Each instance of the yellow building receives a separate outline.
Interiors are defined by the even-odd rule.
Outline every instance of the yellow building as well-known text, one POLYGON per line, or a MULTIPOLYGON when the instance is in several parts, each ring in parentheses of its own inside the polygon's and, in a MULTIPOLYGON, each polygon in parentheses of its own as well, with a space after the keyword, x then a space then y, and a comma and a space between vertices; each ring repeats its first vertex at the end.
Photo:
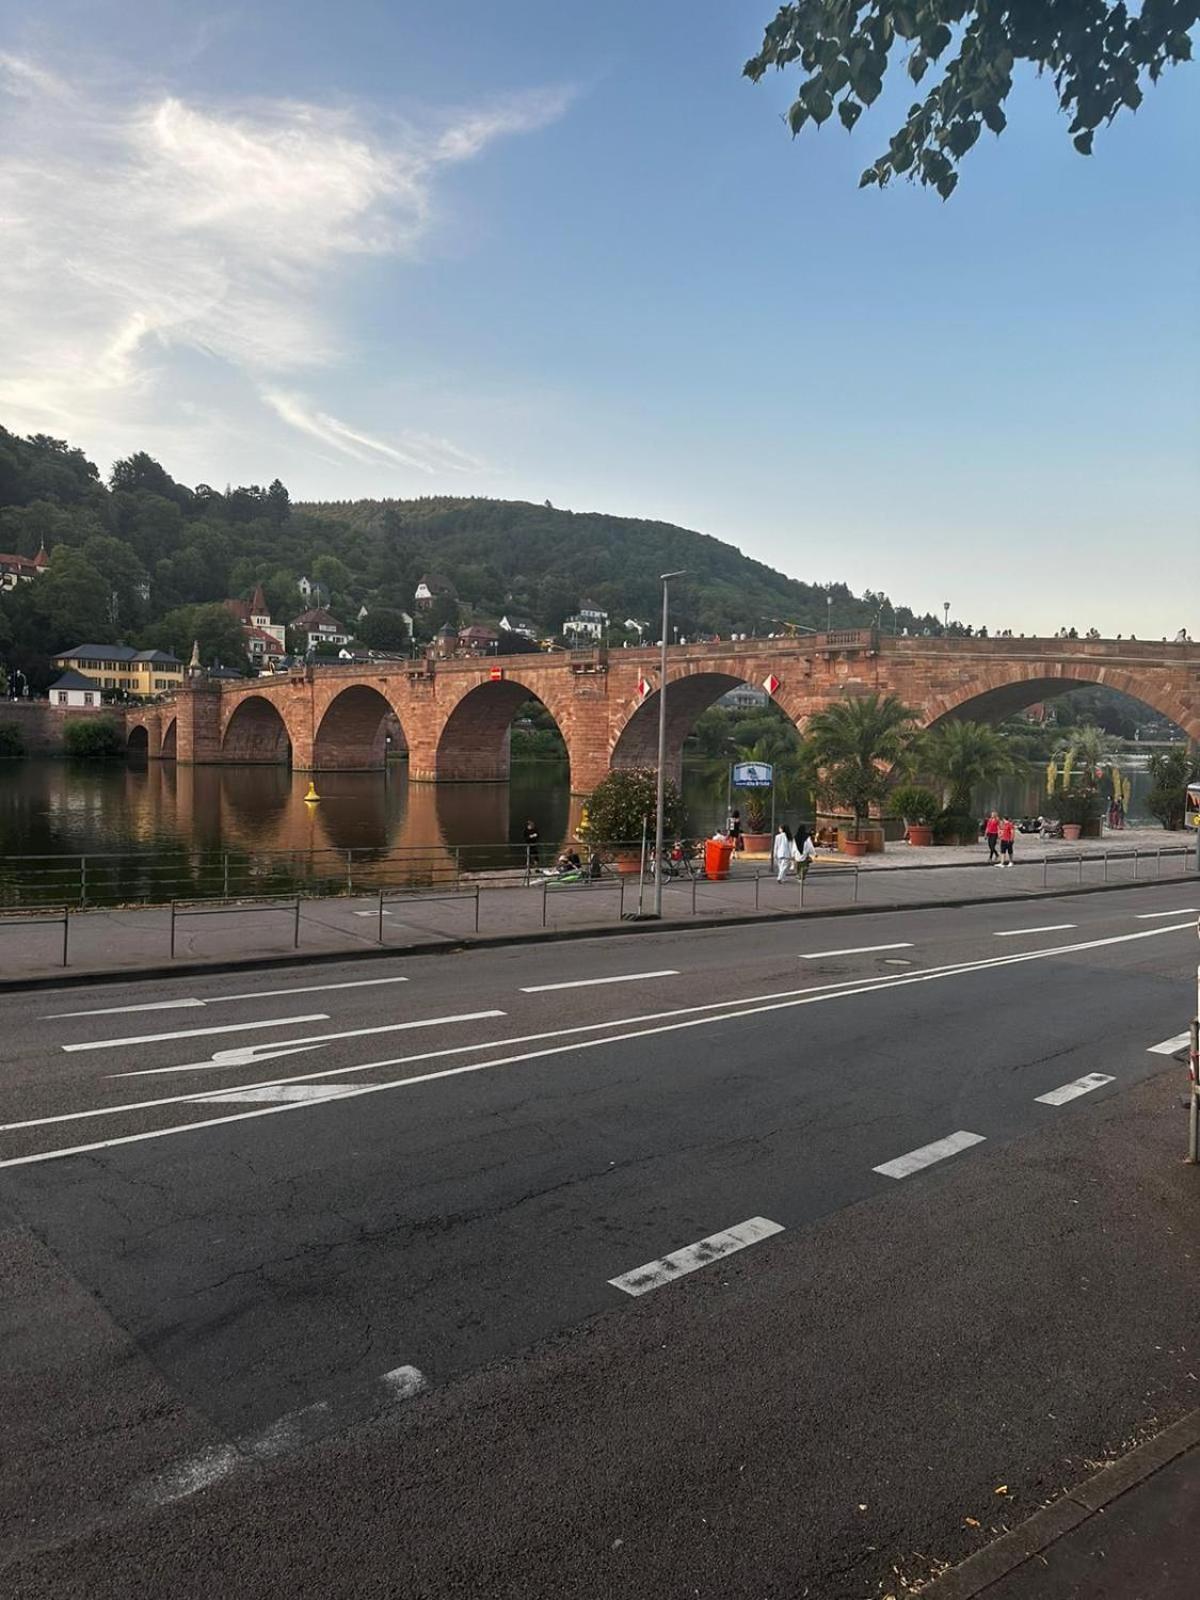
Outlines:
POLYGON ((122 690, 132 695, 148 697, 180 687, 184 676, 184 664, 171 653, 157 650, 136 651, 131 647, 119 644, 83 644, 54 658, 59 669, 74 671, 93 682, 102 690, 122 690))

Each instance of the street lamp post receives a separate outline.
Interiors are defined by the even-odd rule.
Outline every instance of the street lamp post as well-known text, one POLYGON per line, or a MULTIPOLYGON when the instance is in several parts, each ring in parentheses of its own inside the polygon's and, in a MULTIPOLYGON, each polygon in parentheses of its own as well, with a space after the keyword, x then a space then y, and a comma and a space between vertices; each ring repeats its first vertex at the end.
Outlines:
POLYGON ((828 634, 831 630, 831 621, 833 600, 831 592, 827 592, 826 598, 827 616, 826 633, 828 634))
POLYGON ((654 872, 654 917, 662 918, 662 860, 664 844, 664 821, 667 673, 667 645, 669 621, 669 581, 685 575, 686 569, 661 574, 662 590, 662 628, 660 640, 659 718, 658 735, 654 872))
POLYGON ((945 601, 943 602, 944 618, 944 633, 948 634, 948 621, 950 606, 951 602, 945 601))

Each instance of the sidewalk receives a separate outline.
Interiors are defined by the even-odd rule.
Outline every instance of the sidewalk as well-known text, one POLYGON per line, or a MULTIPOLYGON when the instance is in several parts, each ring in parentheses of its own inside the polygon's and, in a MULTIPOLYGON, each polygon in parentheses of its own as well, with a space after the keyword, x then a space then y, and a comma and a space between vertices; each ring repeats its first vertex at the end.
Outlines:
POLYGON ((922 1600, 1114 1600, 1193 1600, 1200 1591, 1200 1545, 1196 1525, 1200 1512, 1200 1412, 1195 1412, 1139 1447, 920 1590, 922 1600))
MULTIPOLYGON (((953 851, 912 851, 900 845, 865 870, 843 858, 820 858, 803 887, 795 878, 778 884, 768 865, 739 861, 727 881, 672 880, 664 884, 662 921, 640 921, 637 878, 562 886, 542 881, 494 886, 475 881, 432 891, 389 889, 379 893, 181 903, 174 913, 168 904, 66 912, 56 908, 0 911, 0 990, 135 974, 149 977, 193 970, 312 962, 483 944, 506 944, 554 939, 1042 898, 1195 879, 1193 853, 1117 857, 1065 847, 1018 860, 1011 871, 988 866, 978 850, 963 861, 946 860, 953 851)), ((641 910, 653 907, 653 883, 645 884, 641 910)))

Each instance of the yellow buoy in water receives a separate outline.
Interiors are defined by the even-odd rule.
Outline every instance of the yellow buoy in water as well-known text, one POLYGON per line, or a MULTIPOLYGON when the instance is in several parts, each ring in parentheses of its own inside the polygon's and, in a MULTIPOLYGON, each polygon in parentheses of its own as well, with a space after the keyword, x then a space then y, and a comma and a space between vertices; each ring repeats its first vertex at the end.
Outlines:
POLYGON ((314 803, 319 802, 321 798, 315 787, 315 782, 310 780, 307 793, 304 797, 305 803, 314 803))

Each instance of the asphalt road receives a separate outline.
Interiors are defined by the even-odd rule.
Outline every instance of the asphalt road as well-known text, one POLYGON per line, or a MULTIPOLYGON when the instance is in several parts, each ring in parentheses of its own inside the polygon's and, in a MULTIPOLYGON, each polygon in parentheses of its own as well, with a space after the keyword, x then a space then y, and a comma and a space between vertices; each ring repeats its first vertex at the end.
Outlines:
POLYGON ((1200 1403, 1195 1289, 1200 1177, 1184 1167, 1179 1050, 1195 996, 1197 884, 1042 902, 421 957, 382 963, 59 990, 5 998, 0 1067, 0 1399, 8 1436, 0 1467, 0 1585, 11 1595, 862 1596, 886 1594, 966 1552, 1129 1440, 1200 1403))

